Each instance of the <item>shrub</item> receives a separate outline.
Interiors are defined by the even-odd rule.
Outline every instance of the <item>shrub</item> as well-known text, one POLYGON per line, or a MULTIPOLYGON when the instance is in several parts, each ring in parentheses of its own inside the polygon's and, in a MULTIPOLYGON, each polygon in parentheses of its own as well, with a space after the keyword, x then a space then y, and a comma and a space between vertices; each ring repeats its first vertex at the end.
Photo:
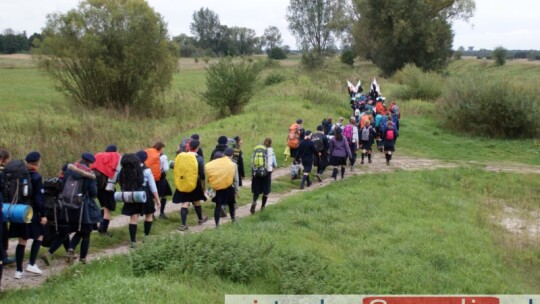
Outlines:
POLYGON ((267 51, 268 55, 268 58, 277 60, 286 59, 287 57, 285 50, 279 47, 273 47, 267 51))
POLYGON ((506 59, 508 55, 508 51, 504 48, 502 47, 498 47, 492 52, 492 56, 496 59, 495 60, 496 65, 501 66, 502 66, 506 63, 506 59))
POLYGON ((302 54, 301 61, 301 65, 304 69, 308 70, 312 70, 321 69, 325 67, 325 58, 323 55, 315 53, 316 52, 305 52, 302 54))
POLYGON ((425 72, 414 65, 408 64, 394 75, 394 79, 402 86, 394 92, 395 96, 402 99, 412 99, 435 100, 441 96, 444 80, 441 76, 434 72, 425 72))
POLYGON ((449 79, 443 99, 442 107, 445 114, 445 122, 448 128, 483 136, 509 138, 528 138, 540 136, 540 104, 539 100, 540 90, 537 83, 516 83, 504 78, 497 77, 484 73, 470 73, 449 79))
POLYGON ((218 63, 206 68, 207 72, 206 81, 207 87, 207 91, 202 95, 208 104, 218 110, 220 115, 239 114, 255 93, 255 88, 261 69, 260 65, 247 62, 245 60, 235 63, 229 58, 223 58, 218 63))
POLYGON ((265 85, 272 85, 277 84, 283 82, 286 78, 282 74, 276 73, 271 73, 266 77, 265 82, 264 80, 265 85))
POLYGON ((354 62, 355 56, 352 50, 348 49, 347 49, 343 51, 341 55, 341 62, 351 66, 353 66, 354 62))

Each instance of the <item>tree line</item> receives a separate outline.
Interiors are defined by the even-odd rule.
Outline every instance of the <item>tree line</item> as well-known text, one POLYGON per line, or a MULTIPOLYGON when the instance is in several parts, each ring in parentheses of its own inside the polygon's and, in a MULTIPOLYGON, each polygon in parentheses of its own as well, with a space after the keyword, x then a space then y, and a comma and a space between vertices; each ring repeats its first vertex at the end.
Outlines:
POLYGON ((0 54, 10 54, 30 52, 34 39, 41 39, 41 34, 35 33, 29 37, 27 36, 26 32, 17 33, 12 29, 9 28, 4 30, 2 34, 0 34, 0 54))

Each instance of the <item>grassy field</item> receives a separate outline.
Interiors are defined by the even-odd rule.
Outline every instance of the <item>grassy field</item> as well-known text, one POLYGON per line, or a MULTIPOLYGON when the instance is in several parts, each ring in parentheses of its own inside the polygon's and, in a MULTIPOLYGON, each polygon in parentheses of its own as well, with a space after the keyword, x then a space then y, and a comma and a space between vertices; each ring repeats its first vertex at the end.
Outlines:
POLYGON ((507 294, 536 293, 540 287, 540 247, 538 242, 530 244, 512 235, 491 219, 506 206, 539 209, 540 180, 529 175, 488 173, 471 169, 422 172, 401 172, 351 178, 307 194, 294 196, 262 213, 221 229, 197 235, 169 237, 153 243, 149 243, 129 256, 112 258, 82 267, 74 267, 68 272, 33 290, 9 292, 1 301, 7 303, 17 302, 36 303, 62 299, 59 303, 78 302, 136 302, 221 303, 225 293, 271 293, 416 294, 482 294, 503 293, 507 294), (113 287, 103 293, 103 282, 113 287), (190 261, 188 266, 181 261, 190 261))
MULTIPOLYGON (((33 290, 6 292, 1 303, 137 302, 221 303, 225 293, 423 293, 536 293, 540 288, 540 240, 525 241, 504 230, 493 219, 503 219, 505 207, 516 208, 525 217, 540 209, 539 179, 534 175, 487 173, 473 169, 403 172, 356 177, 310 193, 295 196, 261 214, 220 230, 148 245, 131 256, 117 257, 74 268, 33 290), (198 241, 208 245, 208 250, 199 252, 205 260, 194 259, 196 267, 181 265, 181 249, 198 241), (209 261, 227 258, 220 244, 230 244, 238 256, 225 271, 209 261), (163 267, 159 269, 145 269, 139 262, 153 256, 163 267), (248 271, 241 263, 256 263, 248 271), (134 270, 143 271, 146 275, 134 276, 134 270), (260 253, 257 248, 267 248, 268 252, 260 253), (238 279, 231 268, 243 275, 238 279)), ((362 80, 365 88, 378 69, 364 61, 351 70, 334 60, 325 71, 308 74, 297 68, 297 57, 280 63, 263 72, 257 93, 242 115, 222 118, 199 97, 205 88, 205 62, 182 59, 170 90, 147 118, 126 111, 92 110, 78 108, 53 89, 51 81, 35 69, 27 57, 0 58, 0 104, 5 108, 0 113, 2 135, 0 145, 13 151, 15 158, 23 158, 28 151, 39 150, 43 153, 44 176, 52 176, 63 162, 76 160, 82 151, 98 152, 111 143, 116 143, 122 152, 132 152, 152 145, 155 140, 164 140, 170 159, 182 137, 198 132, 207 160, 220 135, 241 136, 244 141, 245 165, 249 167, 251 147, 269 137, 273 139, 279 165, 283 166, 283 153, 288 126, 299 117, 304 119, 306 128, 314 130, 324 117, 350 116, 345 80, 362 80), (262 84, 269 74, 281 74, 286 80, 278 84, 266 86, 262 84)), ((463 136, 443 129, 436 115, 437 104, 416 100, 404 102, 397 100, 403 114, 395 158, 403 154, 455 162, 540 164, 540 140, 496 140, 463 136)), ((512 63, 495 71, 489 66, 484 67, 486 73, 507 73, 510 78, 521 70, 527 77, 536 77, 535 69, 523 64, 512 63)), ((93 238, 93 250, 113 246, 128 239, 126 228, 116 229, 113 239, 93 238)), ((178 214, 167 221, 160 221, 153 229, 154 235, 166 235, 178 225, 178 214)), ((479 68, 481 61, 463 60, 450 65, 450 73, 479 68)), ((398 85, 386 79, 378 79, 384 94, 392 101, 392 92, 398 85)), ((272 185, 275 192, 285 192, 299 185, 281 179, 272 185)), ((250 203, 250 189, 242 189, 240 204, 250 203)), ((206 204, 204 213, 211 216, 212 204, 206 204)))

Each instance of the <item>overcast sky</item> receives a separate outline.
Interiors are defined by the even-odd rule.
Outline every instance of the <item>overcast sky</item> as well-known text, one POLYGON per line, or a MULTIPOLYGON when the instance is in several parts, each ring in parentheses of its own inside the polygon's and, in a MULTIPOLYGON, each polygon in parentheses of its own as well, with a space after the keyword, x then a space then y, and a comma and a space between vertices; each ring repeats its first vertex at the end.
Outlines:
MULTIPOLYGON (((475 15, 468 23, 456 21, 453 28, 455 32, 454 50, 460 46, 490 49, 500 46, 510 49, 535 49, 540 50, 540 0, 476 0, 477 8, 475 15)), ((192 13, 202 7, 207 7, 218 14, 222 25, 253 28, 259 36, 263 34, 265 28, 271 25, 277 26, 281 31, 285 44, 295 49, 296 45, 295 39, 288 31, 285 16, 289 0, 148 0, 148 3, 167 21, 170 36, 175 36, 183 33, 190 34, 189 25, 192 21, 192 13)), ((10 28, 18 32, 26 31, 29 37, 33 32, 40 32, 45 23, 46 15, 53 12, 59 12, 64 13, 77 6, 79 0, 0 0, 0 31, 10 28)))

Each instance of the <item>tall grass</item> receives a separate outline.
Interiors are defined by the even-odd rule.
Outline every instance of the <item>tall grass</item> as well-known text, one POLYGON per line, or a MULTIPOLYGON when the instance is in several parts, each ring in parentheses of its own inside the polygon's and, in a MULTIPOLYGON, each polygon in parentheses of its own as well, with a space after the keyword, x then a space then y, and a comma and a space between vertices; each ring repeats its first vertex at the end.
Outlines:
POLYGON ((434 101, 442 95, 444 82, 443 77, 434 72, 424 72, 419 68, 412 64, 408 64, 394 75, 394 80, 402 86, 400 86, 392 92, 394 96, 401 99, 421 99, 430 101, 434 101))

